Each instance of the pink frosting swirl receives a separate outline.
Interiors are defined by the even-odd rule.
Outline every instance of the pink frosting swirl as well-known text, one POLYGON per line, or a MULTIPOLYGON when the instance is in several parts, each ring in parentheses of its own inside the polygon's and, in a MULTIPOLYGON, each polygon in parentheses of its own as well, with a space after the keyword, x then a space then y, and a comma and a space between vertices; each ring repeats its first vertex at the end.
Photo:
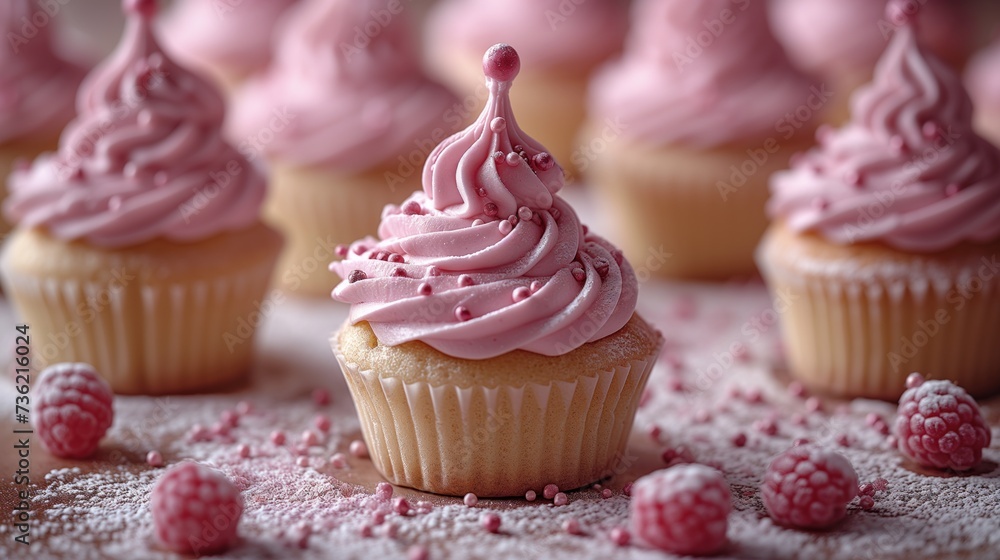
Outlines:
POLYGON ((620 330, 635 311, 638 280, 618 249, 587 231, 571 207, 555 194, 563 185, 563 172, 547 152, 518 128, 507 94, 520 65, 516 52, 507 45, 496 45, 488 53, 484 63, 491 97, 476 123, 441 143, 432 153, 424 169, 424 187, 399 206, 388 206, 383 214, 378 237, 357 241, 345 252, 346 258, 330 267, 344 279, 332 292, 335 299, 352 304, 350 321, 368 321, 381 342, 390 346, 417 339, 453 357, 483 360, 518 348, 546 355, 559 355, 620 330))
POLYGON ((429 18, 428 39, 440 49, 460 49, 477 53, 482 52, 499 41, 508 41, 517 44, 522 56, 534 66, 540 68, 566 70, 588 69, 606 60, 621 50, 628 26, 628 2, 621 0, 589 0, 585 2, 568 2, 564 0, 508 0, 504 2, 493 0, 447 0, 438 5, 429 18))
POLYGON ((976 55, 970 63, 966 73, 966 84, 977 108, 987 109, 995 112, 1000 110, 1000 39, 997 39, 994 43, 976 55))
MULTIPOLYGON (((807 71, 823 76, 858 74, 861 79, 865 79, 885 48, 888 35, 895 26, 884 17, 885 3, 877 0, 772 0, 771 19, 775 34, 784 45, 793 61, 807 71)), ((919 7, 920 33, 922 42, 938 54, 957 63, 969 50, 968 22, 962 12, 961 3, 950 0, 925 0, 912 4, 919 7)))
POLYGON ((31 167, 13 172, 10 181, 11 194, 3 207, 8 218, 25 227, 43 227, 56 237, 67 240, 83 239, 97 246, 126 247, 158 238, 180 241, 200 240, 221 232, 245 228, 256 223, 265 192, 265 180, 239 153, 222 139, 221 130, 224 112, 222 96, 212 85, 174 63, 159 47, 150 29, 156 0, 125 0, 128 19, 125 34, 116 51, 87 77, 77 97, 78 117, 64 130, 58 152, 40 157, 31 167))
POLYGON ((176 4, 162 20, 163 40, 168 52, 184 63, 199 68, 220 68, 234 75, 245 76, 265 68, 270 63, 274 30, 282 15, 297 0, 244 0, 234 3, 197 0, 182 0, 176 4))
POLYGON ((1000 152, 972 130, 972 104, 957 75, 948 66, 923 50, 917 43, 912 27, 907 24, 897 31, 876 68, 874 81, 854 95, 851 121, 841 129, 820 131, 820 146, 797 158, 791 170, 774 175, 769 212, 797 231, 815 231, 837 244, 876 241, 905 251, 928 252, 946 249, 964 241, 987 242, 1000 237, 1000 152))
POLYGON ((637 0, 633 10, 633 30, 622 59, 604 69, 593 80, 591 92, 591 113, 601 119, 614 119, 627 137, 654 146, 682 144, 697 148, 707 148, 760 137, 773 133, 781 120, 788 112, 806 101, 810 93, 807 81, 791 64, 769 30, 765 3, 746 0, 637 0))
POLYGON ((443 137, 455 129, 445 124, 445 115, 457 101, 453 94, 426 77, 421 67, 411 25, 398 0, 308 0, 294 9, 280 38, 277 59, 267 73, 250 82, 238 96, 231 121, 232 135, 241 142, 257 137, 270 123, 278 107, 292 122, 274 132, 274 139, 261 147, 266 156, 301 166, 321 166, 346 171, 364 171, 421 147, 424 140, 443 137))
POLYGON ((32 23, 32 17, 37 13, 44 14, 33 0, 6 0, 0 3, 0 23, 4 44, 0 49, 0 143, 31 136, 55 135, 74 115, 74 93, 84 74, 82 69, 56 55, 52 50, 51 25, 39 27, 32 23))

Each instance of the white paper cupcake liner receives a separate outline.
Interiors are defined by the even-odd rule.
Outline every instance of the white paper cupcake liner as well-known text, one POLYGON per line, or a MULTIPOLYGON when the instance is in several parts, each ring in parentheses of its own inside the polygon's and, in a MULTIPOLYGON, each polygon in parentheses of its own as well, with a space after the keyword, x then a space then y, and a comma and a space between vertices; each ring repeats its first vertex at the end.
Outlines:
POLYGON ((766 241, 761 254, 761 266, 775 299, 791 373, 814 388, 845 396, 858 396, 896 400, 903 391, 908 373, 918 372, 930 377, 953 380, 974 395, 988 395, 1000 391, 1000 345, 995 344, 995 333, 1000 332, 1000 274, 981 275, 982 260, 972 259, 945 267, 916 261, 912 269, 896 264, 868 263, 864 267, 838 263, 824 264, 769 250, 766 241))
POLYGON ((628 469, 625 450, 641 393, 654 364, 655 353, 642 360, 634 360, 610 370, 579 375, 575 382, 488 387, 435 386, 425 382, 405 383, 394 377, 382 377, 347 361, 334 344, 335 354, 351 390, 371 457, 378 470, 392 483, 441 494, 462 495, 470 491, 482 496, 523 496, 528 489, 540 490, 551 482, 563 489, 574 489, 628 469))
POLYGON ((126 285, 40 277, 8 268, 5 279, 24 321, 30 326, 33 337, 33 360, 40 367, 61 362, 86 362, 94 366, 109 383, 116 393, 145 394, 188 392, 219 386, 243 376, 248 370, 251 361, 254 331, 262 318, 260 308, 273 268, 273 258, 267 258, 215 278, 184 283, 146 284, 139 275, 126 285))

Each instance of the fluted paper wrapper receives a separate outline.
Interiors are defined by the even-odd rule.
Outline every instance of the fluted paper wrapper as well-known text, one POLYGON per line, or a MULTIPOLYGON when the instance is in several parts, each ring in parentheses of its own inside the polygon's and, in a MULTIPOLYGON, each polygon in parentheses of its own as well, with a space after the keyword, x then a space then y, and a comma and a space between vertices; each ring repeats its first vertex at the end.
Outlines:
POLYGON ((654 364, 656 352, 641 360, 634 360, 607 371, 581 373, 575 381, 491 387, 478 386, 434 385, 424 382, 404 383, 399 379, 365 371, 345 359, 333 341, 334 351, 353 396, 370 455, 376 467, 390 482, 430 492, 460 496, 471 491, 482 497, 523 496, 528 489, 540 490, 551 482, 563 489, 579 488, 628 468, 622 461, 640 396, 654 364))
MULTIPOLYGON (((933 274, 896 265, 884 263, 885 270, 873 273, 873 266, 860 260, 817 269, 802 264, 786 246, 779 247, 766 237, 760 255, 761 268, 774 297, 776 314, 780 319, 790 373, 814 389, 847 397, 863 397, 897 400, 904 390, 907 375, 917 371, 928 377, 952 380, 977 397, 1000 392, 1000 346, 995 343, 995 334, 1000 331, 1000 275, 985 265, 991 262, 985 247, 981 255, 963 258, 950 268, 936 267, 933 274)), ((922 257, 915 254, 913 263, 918 263, 922 257)))
POLYGON ((252 259, 212 277, 177 278, 171 281, 157 281, 129 266, 118 268, 109 260, 106 268, 118 271, 99 279, 81 279, 63 276, 48 276, 5 261, 4 282, 23 320, 31 328, 33 363, 40 368, 59 362, 84 362, 92 364, 117 394, 159 394, 192 392, 223 386, 247 375, 251 363, 254 332, 266 312, 265 296, 278 250, 276 246, 257 248, 261 252, 252 259))

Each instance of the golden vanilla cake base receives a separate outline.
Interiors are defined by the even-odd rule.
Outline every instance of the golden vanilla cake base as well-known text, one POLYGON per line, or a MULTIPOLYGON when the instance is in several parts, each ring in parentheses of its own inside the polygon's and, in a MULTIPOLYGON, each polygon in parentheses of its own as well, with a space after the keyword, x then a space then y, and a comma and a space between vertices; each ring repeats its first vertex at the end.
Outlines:
POLYGON ((915 371, 954 381, 978 398, 1000 392, 1000 346, 993 341, 1000 328, 1000 240, 991 244, 967 243, 946 251, 930 254, 906 253, 875 243, 844 246, 830 243, 812 233, 799 234, 780 223, 773 225, 762 244, 758 260, 776 298, 783 306, 781 317, 790 369, 795 376, 815 389, 847 397, 863 397, 896 400, 903 391, 908 374, 915 371))
POLYGON ((582 142, 600 140, 586 165, 585 172, 599 199, 606 207, 620 235, 614 237, 632 262, 644 263, 651 254, 670 254, 652 270, 660 277, 699 280, 720 280, 755 274, 754 251, 768 223, 764 208, 769 194, 767 182, 772 173, 786 167, 790 156, 803 147, 801 137, 791 141, 768 140, 752 146, 698 150, 676 147, 655 150, 640 147, 602 128, 601 123, 590 123, 580 136, 582 142))
POLYGON ((95 366, 117 394, 164 394, 207 390, 245 378, 252 362, 253 335, 260 321, 268 284, 282 242, 279 234, 261 223, 245 230, 221 234, 200 242, 184 243, 156 240, 131 247, 107 250, 81 242, 63 242, 38 229, 17 230, 7 239, 0 261, 6 294, 12 299, 23 321, 31 327, 37 344, 31 351, 35 367, 62 362, 86 362, 95 366))
POLYGON ((327 298, 339 279, 327 267, 335 258, 335 246, 376 234, 382 212, 386 204, 400 204, 410 193, 419 188, 423 161, 422 155, 417 165, 406 165, 397 161, 364 173, 354 174, 340 174, 319 169, 306 169, 277 164, 272 166, 268 199, 264 211, 266 220, 285 234, 286 243, 275 272, 274 283, 288 292, 327 298))
POLYGON ((523 496, 526 491, 552 482, 565 489, 575 489, 611 475, 622 456, 639 400, 663 337, 636 314, 620 331, 563 355, 550 357, 524 351, 514 351, 486 360, 456 359, 417 341, 392 347, 380 344, 368 323, 344 326, 332 342, 361 419, 361 427, 376 467, 393 483, 437 493, 461 496, 469 492, 484 496, 523 496))

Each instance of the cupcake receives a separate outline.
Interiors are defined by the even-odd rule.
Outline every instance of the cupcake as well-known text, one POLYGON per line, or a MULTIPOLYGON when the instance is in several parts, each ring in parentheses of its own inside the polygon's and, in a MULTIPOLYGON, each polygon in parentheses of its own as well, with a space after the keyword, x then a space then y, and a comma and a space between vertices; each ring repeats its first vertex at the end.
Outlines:
POLYGON ((632 260, 665 277, 713 280, 754 273, 753 251, 767 225, 764 208, 767 197, 766 179, 811 139, 813 112, 825 102, 827 93, 821 86, 811 84, 792 66, 768 29, 765 4, 726 0, 640 0, 634 4, 634 26, 623 57, 601 71, 592 82, 589 123, 581 135, 581 143, 590 147, 586 157, 577 162, 621 229, 624 250, 632 260), (717 36, 705 28, 716 29, 717 36))
MULTIPOLYGON (((823 116, 830 122, 840 124, 849 118, 849 98, 855 89, 871 80, 874 67, 896 26, 884 17, 885 2, 877 0, 771 0, 771 21, 775 34, 784 46, 793 62, 811 75, 825 80, 833 94, 823 116)), ((918 10, 921 41, 940 57, 958 69, 963 66, 971 48, 969 29, 971 25, 963 2, 952 0, 924 0, 911 3, 909 10, 918 10)))
POLYGON ((497 42, 509 41, 517 44, 528 66, 519 77, 518 87, 511 95, 514 110, 532 127, 528 130, 544 145, 550 148, 554 157, 565 164, 572 161, 578 147, 575 136, 585 118, 587 82, 594 69, 620 52, 628 24, 628 0, 591 0, 587 2, 567 2, 563 0, 444 0, 433 9, 427 23, 427 52, 432 71, 456 91, 468 96, 461 117, 471 119, 482 108, 487 96, 481 73, 481 53, 497 42))
MULTIPOLYGON (((18 160, 32 158, 56 148, 60 129, 74 116, 74 93, 84 74, 82 69, 58 56, 52 49, 51 26, 29 28, 26 23, 39 8, 32 0, 8 0, 0 4, 0 25, 7 45, 0 49, 0 196, 4 196, 6 180, 18 160), (24 33, 31 31, 30 38, 24 33)), ((0 220, 0 234, 9 231, 9 224, 0 220)))
POLYGON ((853 100, 851 121, 842 128, 822 136, 819 145, 773 178, 769 211, 775 221, 759 248, 759 263, 779 307, 790 373, 815 389, 843 396, 897 400, 911 371, 932 372, 967 388, 972 395, 983 396, 1000 391, 1000 348, 990 340, 1000 328, 1000 151, 972 130, 972 104, 956 73, 918 44, 912 25, 901 11, 900 3, 891 3, 890 14, 901 24, 876 68, 874 81, 860 90, 853 100))
POLYGON ((344 259, 330 266, 343 280, 332 293, 335 300, 351 304, 349 320, 332 339, 333 348, 352 394, 370 454, 377 469, 392 483, 448 495, 519 496, 553 482, 565 490, 580 487, 613 474, 624 452, 640 397, 663 337, 636 314, 637 280, 633 269, 614 246, 586 229, 570 206, 555 193, 563 186, 563 170, 539 143, 520 131, 507 93, 520 68, 518 54, 508 45, 495 45, 483 60, 490 96, 477 122, 438 145, 423 170, 423 190, 384 210, 377 238, 368 237, 351 245, 344 259))
POLYGON ((188 68, 202 72, 212 77, 228 92, 235 90, 247 77, 266 68, 271 58, 273 31, 287 8, 295 4, 297 0, 242 0, 238 2, 208 2, 204 0, 179 0, 163 18, 160 28, 167 51, 188 68))
POLYGON ((423 74, 406 11, 386 11, 400 6, 395 0, 309 0, 294 8, 282 33, 274 65, 264 74, 254 79, 239 93, 231 121, 232 134, 244 153, 265 158, 271 170, 271 191, 265 213, 270 222, 285 232, 288 242, 277 269, 276 282, 287 291, 327 296, 336 282, 324 265, 332 259, 335 246, 376 232, 379 212, 388 203, 398 203, 419 185, 420 168, 434 146, 458 128, 459 122, 448 122, 456 102, 455 96, 423 74), (375 18, 383 12, 393 17, 375 18))
POLYGON ((95 365, 117 393, 148 394, 197 391, 229 383, 243 376, 250 366, 253 328, 259 320, 261 302, 281 245, 280 236, 258 220, 265 192, 265 179, 222 136, 224 101, 215 87, 172 61, 161 50, 151 31, 156 0, 125 0, 128 24, 118 49, 86 78, 78 94, 79 115, 63 131, 58 152, 40 156, 30 167, 13 172, 3 212, 16 226, 0 256, 0 274, 20 316, 33 329, 33 363, 85 362, 95 365))
POLYGON ((995 144, 1000 146, 1000 38, 991 45, 975 56, 970 63, 966 75, 966 82, 975 107, 975 122, 978 132, 995 144))

